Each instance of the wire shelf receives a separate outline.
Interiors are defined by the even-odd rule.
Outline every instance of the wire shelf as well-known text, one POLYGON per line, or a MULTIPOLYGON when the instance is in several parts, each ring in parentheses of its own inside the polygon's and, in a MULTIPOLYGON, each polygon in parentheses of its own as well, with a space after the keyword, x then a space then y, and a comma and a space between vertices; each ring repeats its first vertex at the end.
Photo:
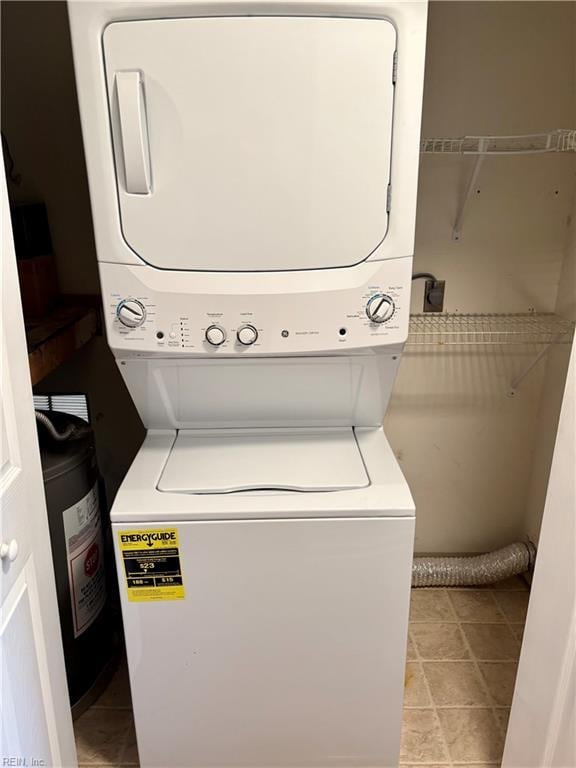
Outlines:
POLYGON ((503 155, 538 154, 564 152, 576 152, 576 129, 557 129, 545 133, 502 136, 468 136, 457 138, 430 138, 421 140, 421 152, 425 154, 447 154, 445 153, 472 155, 503 155))
POLYGON ((443 314, 428 313, 411 315, 407 346, 431 345, 435 346, 504 345, 548 345, 558 343, 570 343, 575 323, 551 313, 541 314, 532 313, 520 314, 443 314))

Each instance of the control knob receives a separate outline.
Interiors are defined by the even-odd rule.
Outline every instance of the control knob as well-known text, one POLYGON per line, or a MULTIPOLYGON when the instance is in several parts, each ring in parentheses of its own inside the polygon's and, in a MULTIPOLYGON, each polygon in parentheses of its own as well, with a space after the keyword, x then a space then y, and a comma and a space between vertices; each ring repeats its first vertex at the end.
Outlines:
POLYGON ((134 299, 125 299, 118 304, 116 312, 119 321, 125 326, 131 328, 139 327, 143 324, 146 318, 146 310, 142 303, 134 299))
POLYGON ((226 334, 225 330, 221 327, 217 325, 210 325, 205 332, 205 338, 207 342, 213 346, 219 346, 225 342, 226 338, 226 334))
POLYGON ((258 338, 258 332, 256 328, 252 325, 248 324, 244 324, 238 328, 237 333, 237 339, 240 344, 247 346, 254 344, 258 338))
POLYGON ((393 316, 395 309, 394 301, 388 296, 384 294, 376 294, 369 299, 366 308, 366 313, 371 322, 378 323, 378 324, 386 322, 393 316))

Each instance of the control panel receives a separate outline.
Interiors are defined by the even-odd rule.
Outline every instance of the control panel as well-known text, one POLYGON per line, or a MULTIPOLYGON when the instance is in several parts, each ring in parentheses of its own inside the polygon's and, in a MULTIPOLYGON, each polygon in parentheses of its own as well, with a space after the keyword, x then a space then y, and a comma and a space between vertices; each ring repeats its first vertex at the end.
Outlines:
POLYGON ((246 275, 234 279, 239 292, 213 293, 205 289, 210 280, 218 287, 216 278, 195 277, 190 273, 162 273, 147 267, 130 267, 122 265, 101 265, 104 287, 108 296, 106 321, 110 345, 114 350, 133 351, 138 354, 191 355, 288 355, 338 351, 386 345, 401 345, 406 339, 408 324, 411 258, 407 258, 356 267, 365 271, 367 282, 347 287, 342 275, 337 275, 338 285, 323 287, 317 274, 299 287, 294 277, 283 276, 274 282, 266 275, 261 292, 253 290, 257 277, 242 290, 246 275), (190 292, 184 292, 186 282, 190 283, 190 292), (286 293, 279 291, 285 282, 286 293))

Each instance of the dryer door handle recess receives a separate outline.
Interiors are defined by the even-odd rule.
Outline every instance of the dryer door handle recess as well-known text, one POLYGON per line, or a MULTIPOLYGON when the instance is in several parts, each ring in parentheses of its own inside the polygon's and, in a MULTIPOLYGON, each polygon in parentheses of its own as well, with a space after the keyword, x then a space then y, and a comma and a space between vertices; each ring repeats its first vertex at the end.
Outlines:
POLYGON ((124 168, 126 192, 132 194, 149 194, 151 190, 150 163, 146 115, 142 77, 140 71, 123 71, 115 73, 115 79, 118 108, 118 116, 124 168))

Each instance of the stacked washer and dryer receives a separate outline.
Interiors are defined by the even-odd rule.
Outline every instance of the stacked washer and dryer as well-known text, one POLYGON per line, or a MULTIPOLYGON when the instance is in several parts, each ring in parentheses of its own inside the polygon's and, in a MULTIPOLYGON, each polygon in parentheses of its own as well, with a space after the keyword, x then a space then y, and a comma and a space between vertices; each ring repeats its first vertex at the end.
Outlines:
POLYGON ((398 763, 415 513, 410 492, 381 427, 408 330, 427 10, 425 2, 206 0, 79 2, 70 2, 70 20, 108 340, 148 434, 114 502, 112 518, 139 752, 143 768, 304 768, 338 766, 394 766, 398 763))

